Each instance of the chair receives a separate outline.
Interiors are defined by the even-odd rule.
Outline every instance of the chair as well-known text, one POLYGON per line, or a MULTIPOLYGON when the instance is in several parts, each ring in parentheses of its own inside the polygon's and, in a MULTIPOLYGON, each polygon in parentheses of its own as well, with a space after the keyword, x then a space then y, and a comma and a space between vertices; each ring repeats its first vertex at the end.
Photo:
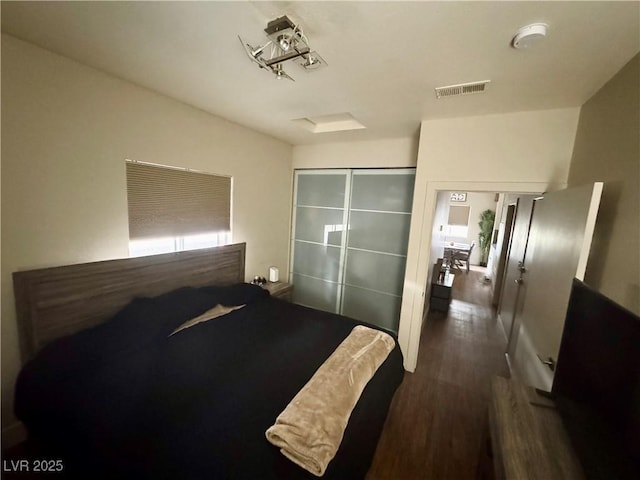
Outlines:
POLYGON ((457 251, 453 253, 452 259, 454 267, 460 268, 466 265, 466 272, 469 273, 470 265, 469 263, 472 252, 475 246, 475 241, 470 244, 469 250, 465 251, 457 251))

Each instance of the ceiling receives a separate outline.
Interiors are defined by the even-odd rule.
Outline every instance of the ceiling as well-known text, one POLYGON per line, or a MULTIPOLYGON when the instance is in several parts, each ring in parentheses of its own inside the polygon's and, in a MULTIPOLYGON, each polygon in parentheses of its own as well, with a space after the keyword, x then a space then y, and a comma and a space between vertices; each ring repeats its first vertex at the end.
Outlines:
POLYGON ((421 121, 427 119, 580 106, 640 50, 640 2, 623 2, 242 2, 2 2, 2 31, 229 120, 283 140, 294 145, 411 136, 417 133, 421 121), (266 23, 284 14, 301 24, 312 46, 329 65, 309 73, 290 61, 284 68, 296 81, 280 80, 248 59, 237 35, 253 45, 264 44, 266 23), (312 133, 291 120, 350 112, 366 129, 344 132, 312 133), (549 24, 547 39, 529 50, 514 50, 509 44, 517 29, 535 21, 549 24), (488 79, 492 80, 484 94, 436 99, 434 87, 488 79))

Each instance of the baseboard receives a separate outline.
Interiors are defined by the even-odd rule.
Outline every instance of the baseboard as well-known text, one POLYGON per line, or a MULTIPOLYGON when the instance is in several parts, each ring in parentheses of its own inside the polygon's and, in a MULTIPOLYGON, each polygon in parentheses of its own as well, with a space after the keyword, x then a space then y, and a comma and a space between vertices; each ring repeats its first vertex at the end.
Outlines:
POLYGON ((10 448, 21 443, 27 439, 27 432, 26 428, 22 422, 18 421, 2 429, 2 449, 10 448))
POLYGON ((498 311, 497 316, 498 322, 501 328, 500 329, 502 332, 506 341, 507 341, 507 348, 508 346, 508 342, 509 340, 508 335, 506 331, 504 323, 499 312, 498 311))
POLYGON ((421 334, 427 319, 430 309, 430 303, 429 299, 425 299, 423 307, 422 317, 421 330, 420 328, 421 334))
POLYGON ((525 325, 521 325, 519 333, 515 352, 511 359, 513 370, 517 377, 527 384, 541 389, 547 391, 551 391, 553 380, 553 374, 546 366, 541 363, 536 354, 535 348, 527 332, 525 325))

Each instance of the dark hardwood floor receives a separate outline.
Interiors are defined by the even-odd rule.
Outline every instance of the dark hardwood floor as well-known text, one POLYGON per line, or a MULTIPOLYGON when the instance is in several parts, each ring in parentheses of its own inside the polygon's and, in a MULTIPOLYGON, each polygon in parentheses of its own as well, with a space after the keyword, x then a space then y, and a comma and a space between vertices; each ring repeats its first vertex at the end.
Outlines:
POLYGON ((484 271, 475 267, 469 274, 458 272, 454 281, 453 298, 448 314, 430 312, 424 323, 417 367, 414 373, 407 373, 394 398, 367 480, 456 479, 491 478, 490 460, 487 456, 488 407, 491 376, 509 376, 508 369, 504 356, 506 341, 491 304, 490 284, 483 282, 484 271))

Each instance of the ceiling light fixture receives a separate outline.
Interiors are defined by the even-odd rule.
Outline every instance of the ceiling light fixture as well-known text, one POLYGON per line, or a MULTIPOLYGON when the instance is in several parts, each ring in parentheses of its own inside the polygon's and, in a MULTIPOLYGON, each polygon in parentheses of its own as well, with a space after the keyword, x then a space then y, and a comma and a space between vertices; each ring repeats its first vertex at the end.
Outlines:
POLYGON ((280 80, 283 78, 287 78, 291 80, 293 80, 284 70, 281 64, 278 64, 273 66, 272 71, 276 76, 276 80, 280 80))
POLYGON ((310 52, 306 57, 306 59, 300 65, 306 70, 314 70, 326 64, 317 52, 310 52))
POLYGON ((289 38, 283 35, 281 35, 278 39, 278 44, 281 49, 285 52, 287 52, 290 48, 291 44, 289 38))
POLYGON ((313 70, 327 64, 317 52, 312 51, 300 25, 296 25, 285 15, 269 22, 264 30, 270 40, 262 46, 254 47, 243 41, 239 35, 238 37, 250 59, 262 68, 269 70, 279 79, 284 77, 293 80, 284 70, 282 64, 287 61, 299 58, 303 60, 300 64, 305 70, 313 70))
POLYGON ((512 47, 518 49, 526 49, 536 44, 546 36, 548 25, 544 23, 535 23, 520 28, 516 33, 511 42, 512 47))

